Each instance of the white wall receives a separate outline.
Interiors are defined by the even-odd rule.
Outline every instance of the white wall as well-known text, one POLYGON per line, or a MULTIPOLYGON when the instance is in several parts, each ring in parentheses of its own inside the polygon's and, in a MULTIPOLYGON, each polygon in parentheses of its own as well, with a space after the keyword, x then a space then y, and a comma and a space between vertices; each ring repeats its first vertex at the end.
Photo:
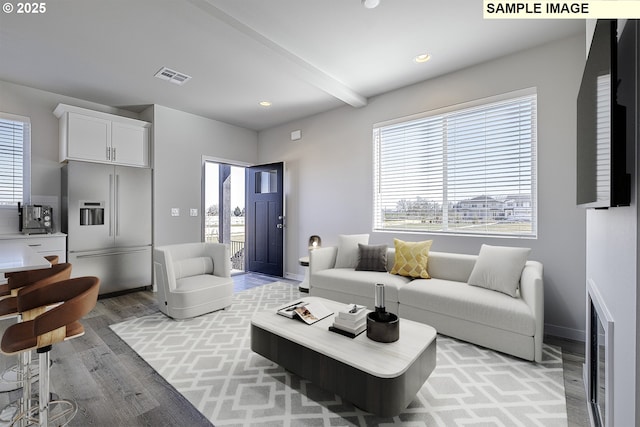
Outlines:
MULTIPOLYGON (((135 113, 53 93, 27 87, 6 82, 0 81, 0 111, 31 118, 31 196, 55 197, 58 202, 58 208, 61 191, 59 152, 59 134, 58 119, 54 116, 53 111, 58 103, 62 103, 130 117, 137 118, 135 113)), ((16 210, 0 209, 0 233, 13 233, 18 232, 18 218, 16 210)), ((54 205, 54 219, 56 223, 56 228, 59 232, 59 209, 54 205)))
POLYGON ((202 155, 240 162, 255 164, 257 160, 257 132, 158 105, 154 105, 151 109, 144 112, 142 116, 153 121, 153 156, 154 172, 153 176, 154 188, 153 194, 154 204, 154 245, 160 245, 202 241, 202 155), (171 217, 171 208, 180 208, 180 217, 171 217), (190 208, 198 208, 198 217, 189 217, 190 208))
MULTIPOLYGON (((602 298, 601 302, 610 314, 614 322, 613 353, 613 396, 614 400, 613 417, 614 425, 619 426, 639 425, 640 417, 637 412, 640 401, 640 378, 638 378, 638 341, 639 321, 637 309, 638 305, 638 265, 640 265, 638 246, 638 237, 640 217, 638 210, 638 165, 640 161, 636 133, 635 140, 628 141, 627 171, 631 173, 632 199, 629 207, 619 207, 606 210, 588 210, 586 225, 586 279, 593 283, 602 298)), ((640 119, 636 115, 636 126, 640 119)), ((590 46, 590 36, 586 44, 590 46)))
POLYGON ((307 238, 318 233, 323 239, 323 245, 335 244, 339 233, 371 233, 372 227, 372 125, 377 122, 534 86, 538 89, 538 236, 536 240, 386 233, 372 233, 371 241, 392 245, 394 236, 409 240, 434 239, 433 250, 476 254, 482 243, 532 247, 531 258, 543 262, 545 275, 545 317, 547 333, 584 340, 585 298, 585 211, 576 207, 576 99, 584 63, 584 34, 512 55, 372 98, 366 107, 359 109, 344 107, 264 131, 259 133, 259 162, 286 161, 287 188, 286 271, 291 274, 302 274, 297 259, 306 254, 307 238), (302 140, 290 142, 290 131, 302 130, 302 140))

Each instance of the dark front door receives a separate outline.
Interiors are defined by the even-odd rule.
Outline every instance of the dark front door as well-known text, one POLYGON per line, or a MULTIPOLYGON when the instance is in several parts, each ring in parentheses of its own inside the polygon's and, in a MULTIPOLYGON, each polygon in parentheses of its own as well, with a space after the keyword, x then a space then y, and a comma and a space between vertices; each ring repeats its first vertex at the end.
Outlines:
POLYGON ((281 277, 283 276, 283 249, 284 227, 284 203, 283 178, 284 170, 283 163, 275 163, 246 168, 245 184, 246 190, 246 270, 281 277))

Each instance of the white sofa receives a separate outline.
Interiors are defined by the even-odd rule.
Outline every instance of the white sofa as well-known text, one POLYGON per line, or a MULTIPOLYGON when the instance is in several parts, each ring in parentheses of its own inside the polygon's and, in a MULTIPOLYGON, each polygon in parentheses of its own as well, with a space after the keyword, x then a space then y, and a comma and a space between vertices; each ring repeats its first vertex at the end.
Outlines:
POLYGON ((231 270, 230 254, 228 245, 216 243, 185 243, 158 247, 154 248, 153 261, 157 292, 156 296, 160 310, 168 316, 177 319, 186 319, 225 308, 231 305, 233 293, 233 281, 230 274, 231 270))
MULTIPOLYGON (((515 297, 489 289, 466 284, 479 256, 429 251, 428 272, 432 279, 414 279, 385 272, 357 271, 353 268, 334 268, 338 251, 338 247, 324 247, 311 251, 310 256, 310 295, 322 297, 346 303, 359 303, 374 308, 374 283, 385 284, 385 303, 387 310, 396 313, 399 317, 421 322, 434 326, 439 333, 529 360, 542 361, 543 321, 544 308, 543 267, 541 263, 527 260, 520 278, 519 288, 515 297)), ((387 272, 392 270, 396 251, 390 247, 387 251, 387 272)))

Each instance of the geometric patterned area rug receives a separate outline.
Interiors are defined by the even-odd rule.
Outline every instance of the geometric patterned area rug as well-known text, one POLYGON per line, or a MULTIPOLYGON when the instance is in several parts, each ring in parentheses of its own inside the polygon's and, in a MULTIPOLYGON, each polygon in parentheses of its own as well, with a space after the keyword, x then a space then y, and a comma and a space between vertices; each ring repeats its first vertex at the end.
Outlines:
POLYGON ((392 418, 380 418, 363 411, 337 396, 321 389, 250 350, 250 320, 254 312, 274 308, 301 297, 295 285, 281 281, 236 293, 231 308, 188 320, 175 321, 159 313, 111 325, 112 330, 186 398, 216 426, 482 426, 567 426, 567 421, 561 350, 545 344, 542 364, 529 362, 441 335, 437 337, 437 360, 436 367, 413 401, 400 415, 392 418))

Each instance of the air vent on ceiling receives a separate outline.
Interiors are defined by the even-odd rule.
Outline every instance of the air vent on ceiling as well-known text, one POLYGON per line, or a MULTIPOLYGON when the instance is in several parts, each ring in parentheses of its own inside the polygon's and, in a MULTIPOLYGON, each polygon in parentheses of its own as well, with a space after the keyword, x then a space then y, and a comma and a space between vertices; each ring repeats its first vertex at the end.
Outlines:
POLYGON ((173 70, 166 67, 162 67, 155 75, 155 77, 165 80, 178 85, 182 85, 189 81, 192 77, 182 73, 173 70))

